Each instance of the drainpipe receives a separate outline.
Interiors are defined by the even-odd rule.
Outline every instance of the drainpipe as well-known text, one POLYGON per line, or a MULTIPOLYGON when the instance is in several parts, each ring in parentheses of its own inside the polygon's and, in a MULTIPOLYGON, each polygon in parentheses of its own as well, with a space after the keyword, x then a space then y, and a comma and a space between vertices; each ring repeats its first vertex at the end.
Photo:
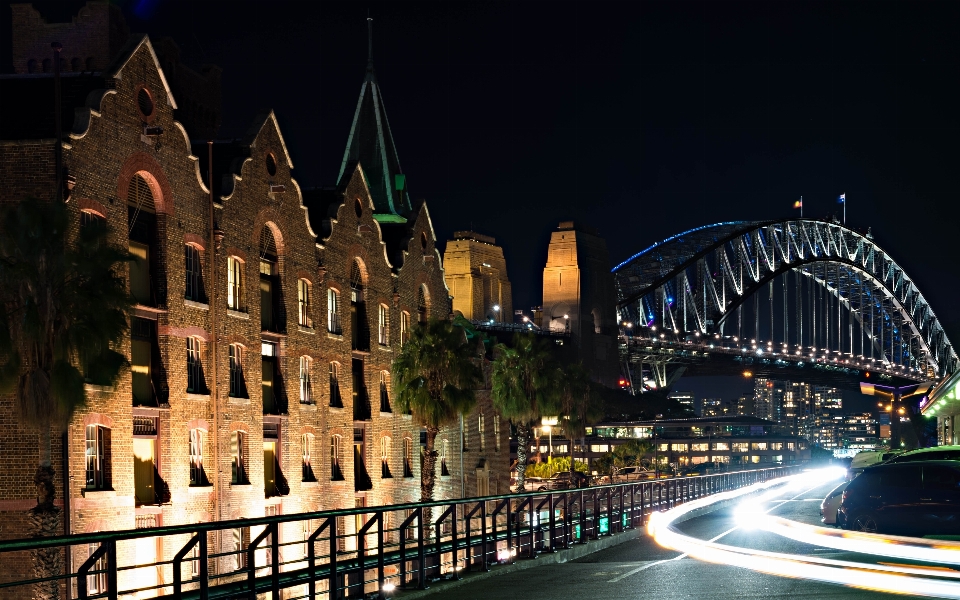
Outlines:
POLYGON ((464 423, 463 414, 461 413, 459 417, 461 450, 460 455, 460 468, 461 490, 461 499, 465 498, 465 479, 463 455, 465 451, 464 444, 464 423))
MULTIPOLYGON (((208 153, 209 222, 209 273, 210 287, 209 298, 211 363, 212 367, 211 378, 212 382, 211 399, 213 406, 213 414, 214 422, 212 435, 213 439, 213 482, 216 500, 215 517, 217 521, 222 520, 222 486, 220 474, 220 423, 217 344, 218 342, 217 317, 219 306, 217 302, 217 231, 215 221, 214 188, 213 183, 213 140, 207 141, 208 153)), ((217 548, 221 537, 217 536, 217 548)))
MULTIPOLYGON (((68 535, 71 533, 70 520, 70 498, 69 475, 69 441, 68 429, 62 433, 62 477, 63 499, 63 513, 64 535, 68 535)), ((68 543, 64 548, 65 553, 66 573, 71 575, 72 571, 72 556, 71 547, 68 543)), ((65 596, 66 600, 71 600, 72 596, 72 582, 68 580, 65 589, 65 596)))

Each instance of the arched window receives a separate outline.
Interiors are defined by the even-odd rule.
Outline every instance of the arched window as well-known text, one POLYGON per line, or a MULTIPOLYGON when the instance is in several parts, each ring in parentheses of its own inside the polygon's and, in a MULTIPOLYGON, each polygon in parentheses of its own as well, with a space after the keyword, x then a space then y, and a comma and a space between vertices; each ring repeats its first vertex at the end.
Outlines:
POLYGON ((190 429, 189 436, 190 476, 190 486, 203 486, 210 485, 205 473, 203 459, 206 431, 200 428, 190 429))
POLYGON ((333 288, 328 288, 327 305, 327 328, 328 332, 338 335, 342 335, 342 328, 339 309, 339 292, 333 288))
POLYGON ((330 401, 329 406, 337 408, 343 408, 343 404, 341 394, 339 383, 339 363, 335 362, 331 362, 329 366, 330 401))
POLYGON ((413 449, 412 438, 405 436, 403 439, 403 477, 413 477, 413 449))
POLYGON ((342 436, 336 434, 331 436, 330 463, 331 461, 331 480, 337 481, 344 480, 342 469, 342 436))
POLYGON ((206 388, 204 375, 202 367, 202 341, 197 337, 190 337, 186 338, 187 358, 186 364, 187 368, 187 392, 199 394, 206 392, 206 388))
POLYGON ((351 269, 350 284, 352 350, 369 351, 370 347, 369 332, 365 305, 364 290, 365 285, 362 267, 358 259, 353 262, 351 269))
POLYGON ((440 439, 438 444, 439 448, 440 476, 449 476, 450 474, 447 465, 447 441, 444 437, 444 439, 440 439))
POLYGON ((392 445, 392 438, 389 436, 383 435, 380 440, 381 475, 382 478, 392 478, 392 476, 389 465, 392 445))
POLYGON ((277 246, 273 231, 265 224, 261 231, 259 248, 261 307, 261 327, 263 331, 282 332, 285 328, 285 317, 283 309, 283 295, 279 275, 277 246))
POLYGON ((231 483, 235 485, 249 484, 248 475, 248 449, 247 444, 248 440, 247 432, 238 430, 231 433, 231 455, 232 459, 231 474, 231 483))
POLYGON ((417 303, 418 311, 418 322, 422 325, 427 323, 429 312, 429 300, 426 286, 425 284, 420 286, 418 293, 417 303))
POLYGON ((388 413, 392 412, 391 409, 389 395, 390 375, 388 371, 381 371, 380 374, 379 388, 380 402, 380 411, 384 413, 388 413))
POLYGON ((110 428, 97 424, 86 425, 85 446, 86 470, 86 490, 111 490, 111 463, 110 459, 111 449, 111 432, 110 428))
POLYGON ((302 436, 302 482, 313 482, 317 481, 312 465, 312 448, 314 435, 310 433, 304 433, 302 436))
POLYGON ((244 311, 244 264, 243 260, 236 256, 229 256, 227 259, 227 304, 228 308, 236 311, 244 311))
POLYGON ((307 356, 300 356, 300 374, 299 378, 300 384, 300 400, 301 404, 313 404, 311 380, 311 375, 312 359, 307 356))
POLYGON ((191 244, 185 244, 185 299, 197 302, 206 302, 203 284, 201 254, 199 249, 195 246, 191 244))
POLYGON ((244 377, 243 356, 243 347, 238 344, 231 344, 229 347, 229 369, 230 381, 229 396, 236 397, 246 398, 247 394, 244 377))
POLYGON ((300 326, 312 328, 310 282, 305 279, 298 279, 298 323, 300 326))
POLYGON ((162 303, 156 283, 163 280, 159 272, 161 268, 157 254, 155 200, 149 183, 142 173, 136 173, 130 181, 127 192, 129 251, 134 258, 130 265, 130 287, 131 293, 139 304, 151 306, 155 306, 162 303), (155 282, 154 275, 158 276, 155 282))
POLYGON ((378 310, 378 341, 380 345, 385 346, 389 345, 389 307, 385 304, 380 304, 378 310))

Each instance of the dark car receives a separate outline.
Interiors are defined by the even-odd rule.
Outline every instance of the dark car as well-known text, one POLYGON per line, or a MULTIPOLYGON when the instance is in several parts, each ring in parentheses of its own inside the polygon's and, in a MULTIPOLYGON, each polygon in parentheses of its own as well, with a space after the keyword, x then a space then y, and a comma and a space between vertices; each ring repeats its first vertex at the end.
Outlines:
POLYGON ((554 490, 559 490, 581 488, 588 487, 590 483, 590 477, 578 471, 572 474, 568 470, 555 473, 551 478, 545 480, 547 489, 554 490))
POLYGON ((947 445, 920 449, 902 453, 889 458, 884 458, 884 464, 900 463, 917 461, 940 460, 960 460, 960 445, 947 445))
POLYGON ((836 522, 845 529, 874 533, 909 535, 947 534, 960 533, 960 462, 940 460, 897 463, 886 463, 867 468, 847 486, 843 493, 836 522))

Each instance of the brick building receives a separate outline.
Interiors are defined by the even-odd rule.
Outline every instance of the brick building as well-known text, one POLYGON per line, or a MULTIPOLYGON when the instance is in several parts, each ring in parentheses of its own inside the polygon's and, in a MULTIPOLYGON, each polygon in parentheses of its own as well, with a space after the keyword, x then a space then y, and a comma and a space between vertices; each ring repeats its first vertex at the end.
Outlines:
MULTIPOLYGON (((451 304, 426 203, 410 203, 391 138, 387 157, 376 155, 389 130, 370 63, 337 186, 301 191, 275 114, 257 115, 245 137, 229 141, 206 141, 219 125, 219 69, 211 68, 181 76, 184 99, 177 98, 167 68, 147 36, 128 37, 119 11, 105 3, 89 2, 72 24, 47 25, 30 5, 14 5, 14 61, 18 74, 0 77, 0 203, 14 203, 29 195, 47 202, 54 198, 54 147, 60 134, 74 232, 89 223, 107 222, 114 242, 138 257, 128 268, 129 288, 137 303, 122 350, 132 365, 113 388, 87 385, 87 402, 68 426, 65 446, 54 440, 55 468, 66 472, 67 489, 56 489, 69 515, 69 532, 126 529, 414 501, 420 499, 420 429, 410 416, 394 411, 390 366, 412 328, 428 318, 448 318, 451 304), (53 38, 82 49, 83 66, 62 74, 62 133, 54 131, 53 76, 42 66, 53 38), (199 135, 178 120, 180 114, 197 125, 199 135)), ((437 498, 502 491, 509 459, 508 428, 493 411, 487 391, 481 391, 477 409, 459 426, 441 431, 443 473, 438 477, 437 498)), ((0 420, 7 424, 0 439, 0 539, 27 537, 26 511, 34 505, 37 432, 19 428, 13 397, 0 395, 0 420)), ((172 557, 180 547, 121 544, 121 565, 172 557)), ((212 552, 233 552, 258 533, 246 528, 210 540, 212 552)), ((143 585, 172 580, 170 572, 121 571, 143 585)), ((26 562, 5 566, 3 578, 28 575, 26 562)), ((282 530, 281 538, 302 539, 299 526, 282 530)), ((221 558, 211 573, 230 570, 229 558, 221 558)), ((355 521, 337 524, 341 535, 355 531, 355 521)), ((75 549, 74 568, 87 558, 85 549, 75 549)))

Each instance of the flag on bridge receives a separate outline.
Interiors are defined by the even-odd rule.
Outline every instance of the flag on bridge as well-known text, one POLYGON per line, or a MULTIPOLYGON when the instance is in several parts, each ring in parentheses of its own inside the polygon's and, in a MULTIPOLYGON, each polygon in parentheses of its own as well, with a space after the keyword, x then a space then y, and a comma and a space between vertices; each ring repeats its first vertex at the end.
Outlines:
POLYGON ((837 202, 840 203, 845 203, 845 193, 843 193, 838 197, 837 202))
POLYGON ((802 208, 802 199, 794 202, 793 208, 795 209, 799 209, 802 208))

